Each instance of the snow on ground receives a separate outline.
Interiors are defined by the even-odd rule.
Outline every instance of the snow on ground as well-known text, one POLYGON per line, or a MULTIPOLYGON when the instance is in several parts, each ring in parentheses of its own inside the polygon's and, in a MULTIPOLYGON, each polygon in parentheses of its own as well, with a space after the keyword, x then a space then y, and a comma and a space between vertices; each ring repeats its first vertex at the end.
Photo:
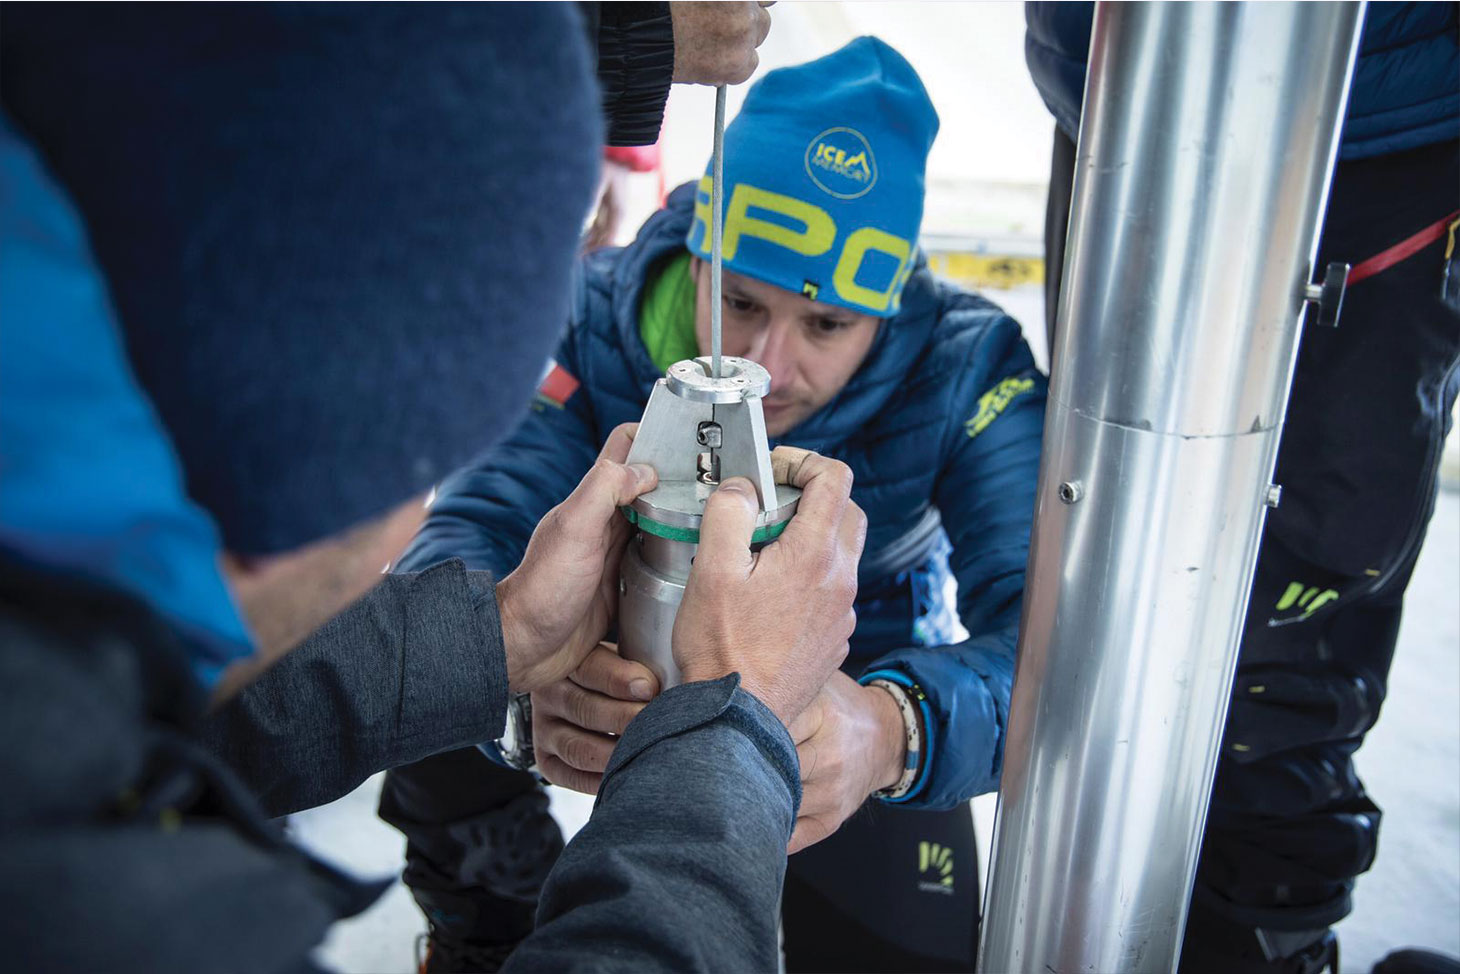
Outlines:
POLYGON ((1345 971, 1368 971, 1370 963, 1396 947, 1419 944, 1460 956, 1460 710, 1456 707, 1460 685, 1460 493, 1443 490, 1409 590, 1386 702, 1379 721, 1354 760, 1373 801, 1383 809, 1377 863, 1355 889, 1355 913, 1338 927, 1345 971))

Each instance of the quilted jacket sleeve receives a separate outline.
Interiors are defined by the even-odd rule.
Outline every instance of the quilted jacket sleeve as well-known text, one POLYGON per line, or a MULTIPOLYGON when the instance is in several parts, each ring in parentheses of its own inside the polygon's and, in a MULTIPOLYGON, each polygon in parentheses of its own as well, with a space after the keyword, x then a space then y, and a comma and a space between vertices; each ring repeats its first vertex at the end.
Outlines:
MULTIPOLYGON (((918 807, 947 808, 998 787, 1013 674, 1018 627, 1035 496, 1047 385, 1012 319, 1002 315, 973 341, 953 392, 945 438, 945 460, 933 495, 952 545, 951 567, 957 580, 959 616, 970 637, 954 645, 907 648, 874 661, 866 673, 891 673, 893 679, 921 687, 927 696, 925 716, 931 719, 931 755, 920 783, 905 801, 918 807)), ((951 313, 990 313, 978 309, 951 313)))

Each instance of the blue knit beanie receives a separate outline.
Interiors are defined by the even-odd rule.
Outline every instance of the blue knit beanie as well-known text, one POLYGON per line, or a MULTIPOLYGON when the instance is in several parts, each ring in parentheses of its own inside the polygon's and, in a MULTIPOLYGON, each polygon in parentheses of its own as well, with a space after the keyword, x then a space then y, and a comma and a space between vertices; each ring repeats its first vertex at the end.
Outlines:
POLYGON ((603 132, 579 11, 570 4, 247 4, 214 6, 117 4, 85 15, 63 4, 5 8, 4 109, 41 153, 82 217, 119 320, 131 366, 174 442, 191 498, 215 518, 227 549, 245 556, 287 551, 375 518, 428 488, 511 430, 524 412, 568 314, 578 230, 591 200, 603 132))
MULTIPOLYGON (((923 209, 925 160, 938 129, 938 116, 916 72, 898 52, 876 37, 864 36, 813 62, 772 71, 752 87, 739 114, 727 128, 724 142, 725 204, 723 259, 727 269, 830 304, 881 317, 897 314, 903 285, 912 270, 923 209)), ((710 179, 708 168, 696 195, 696 218, 686 239, 692 253, 709 258, 710 179)))

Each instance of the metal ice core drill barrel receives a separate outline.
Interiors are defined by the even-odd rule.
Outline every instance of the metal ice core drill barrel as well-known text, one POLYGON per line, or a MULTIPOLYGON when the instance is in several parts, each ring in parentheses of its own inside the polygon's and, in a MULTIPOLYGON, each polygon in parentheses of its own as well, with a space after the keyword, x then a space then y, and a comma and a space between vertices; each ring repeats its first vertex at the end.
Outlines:
POLYGON ((753 483, 761 505, 752 544, 765 544, 779 535, 797 507, 800 489, 774 483, 760 399, 769 390, 770 376, 763 367, 740 357, 724 356, 721 377, 714 378, 708 357, 678 362, 655 384, 627 461, 647 464, 658 472, 659 484, 623 511, 637 529, 621 564, 618 626, 620 655, 647 664, 665 689, 680 682, 671 643, 673 625, 696 550, 705 502, 721 480, 741 476, 753 483))

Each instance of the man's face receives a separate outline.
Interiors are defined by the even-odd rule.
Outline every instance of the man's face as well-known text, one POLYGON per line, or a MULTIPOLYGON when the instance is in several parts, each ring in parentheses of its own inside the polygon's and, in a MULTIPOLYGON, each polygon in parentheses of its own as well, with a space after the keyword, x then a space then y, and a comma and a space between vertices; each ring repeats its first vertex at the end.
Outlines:
MULTIPOLYGON (((762 401, 767 432, 772 437, 781 437, 826 404, 845 386, 865 358, 876 335, 880 319, 836 306, 817 302, 799 294, 727 270, 723 272, 722 353, 747 358, 766 368, 771 377, 770 394, 762 401)), ((691 263, 696 282, 696 334, 701 355, 711 354, 710 264, 695 257, 691 263)))

